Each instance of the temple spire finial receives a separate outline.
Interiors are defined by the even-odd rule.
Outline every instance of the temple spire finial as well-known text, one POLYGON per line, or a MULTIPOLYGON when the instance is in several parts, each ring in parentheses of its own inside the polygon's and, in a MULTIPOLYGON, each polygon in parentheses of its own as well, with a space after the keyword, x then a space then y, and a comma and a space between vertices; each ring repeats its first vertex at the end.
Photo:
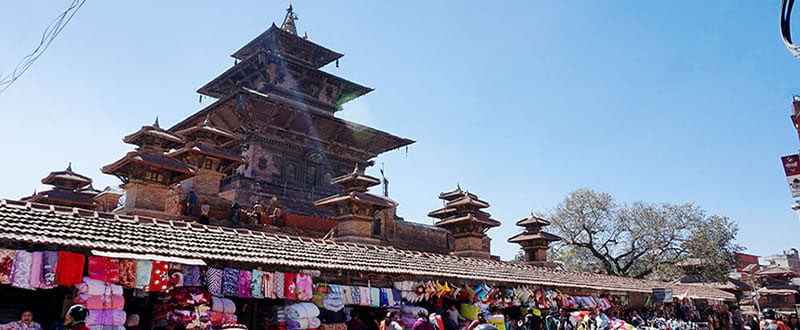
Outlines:
POLYGON ((66 171, 71 172, 72 172, 71 163, 70 161, 66 170, 66 171))
POLYGON ((155 121, 153 125, 153 126, 157 128, 160 128, 159 123, 158 116, 155 117, 155 121))
POLYGON ((297 33, 295 21, 299 19, 295 13, 293 12, 293 8, 291 4, 289 4, 286 15, 282 24, 281 29, 294 35, 297 35, 297 33))

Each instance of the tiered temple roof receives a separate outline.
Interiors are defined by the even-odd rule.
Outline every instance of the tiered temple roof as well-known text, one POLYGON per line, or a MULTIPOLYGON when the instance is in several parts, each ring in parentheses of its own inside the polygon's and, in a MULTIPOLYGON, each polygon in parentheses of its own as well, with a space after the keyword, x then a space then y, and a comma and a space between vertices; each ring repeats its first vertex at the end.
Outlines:
POLYGON ((196 170, 192 167, 166 155, 165 152, 183 145, 185 141, 180 136, 159 127, 157 118, 156 122, 152 125, 142 127, 137 131, 123 138, 124 142, 138 146, 136 150, 128 153, 122 158, 111 164, 102 167, 102 173, 116 175, 124 184, 136 179, 168 185, 178 182, 193 175, 196 170))
POLYGON ((24 201, 59 205, 94 209, 98 204, 92 199, 98 192, 91 187, 92 180, 88 177, 84 176, 73 171, 70 163, 66 170, 50 172, 51 173, 40 181, 44 184, 54 186, 52 189, 36 193, 22 199, 24 201))
POLYGON ((549 242, 562 240, 559 236, 542 231, 541 228, 550 225, 550 222, 531 213, 531 215, 523 219, 516 222, 516 225, 526 228, 523 232, 516 234, 507 240, 512 243, 519 243, 539 241, 547 241, 549 242))
POLYGON ((207 116, 206 120, 188 128, 175 132, 180 136, 184 137, 187 142, 184 146, 170 153, 169 156, 182 161, 199 169, 204 168, 223 173, 234 167, 244 163, 244 159, 239 155, 229 150, 222 148, 222 146, 237 139, 236 134, 217 127, 213 125, 207 116))
POLYGON ((440 219, 434 225, 453 231, 454 235, 465 234, 478 234, 482 235, 488 229, 499 226, 500 222, 491 218, 489 213, 481 210, 490 206, 490 204, 481 200, 474 194, 464 191, 458 186, 455 191, 441 193, 439 198, 445 201, 444 207, 430 212, 427 216, 440 219), (476 225, 480 230, 472 230, 476 225))

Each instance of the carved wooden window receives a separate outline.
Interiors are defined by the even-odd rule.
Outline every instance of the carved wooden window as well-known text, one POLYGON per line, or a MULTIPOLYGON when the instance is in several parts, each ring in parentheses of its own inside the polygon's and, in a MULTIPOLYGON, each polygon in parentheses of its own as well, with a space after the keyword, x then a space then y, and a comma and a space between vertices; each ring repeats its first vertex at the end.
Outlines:
POLYGON ((333 184, 331 182, 333 178, 331 173, 329 172, 325 172, 322 179, 322 183, 325 185, 329 185, 333 184))
POLYGON ((381 234, 382 226, 382 222, 380 218, 376 219, 374 219, 372 225, 372 235, 375 236, 380 236, 381 234))
POLYGON ((206 158, 205 160, 204 158, 203 167, 205 169, 212 169, 214 161, 212 159, 206 158))
POLYGON ((285 168, 285 174, 287 181, 294 181, 296 177, 296 169, 294 165, 292 164, 288 164, 285 168))
POLYGON ((146 171, 144 175, 144 180, 158 182, 160 183, 164 181, 164 177, 162 173, 154 171, 146 171))
POLYGON ((314 166, 308 165, 306 168, 306 173, 305 180, 306 184, 310 184, 312 185, 316 184, 316 167, 314 166))

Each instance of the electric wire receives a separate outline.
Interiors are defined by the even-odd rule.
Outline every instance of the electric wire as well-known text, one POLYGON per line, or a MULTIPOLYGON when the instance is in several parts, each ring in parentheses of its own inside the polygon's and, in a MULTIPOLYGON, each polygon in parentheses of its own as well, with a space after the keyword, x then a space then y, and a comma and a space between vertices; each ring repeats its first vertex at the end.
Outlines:
POLYGON ((71 4, 47 26, 42 35, 41 39, 35 49, 21 60, 10 74, 4 76, 0 73, 0 93, 6 90, 28 70, 41 55, 45 52, 52 42, 68 24, 77 12, 84 4, 87 0, 72 0, 71 4))

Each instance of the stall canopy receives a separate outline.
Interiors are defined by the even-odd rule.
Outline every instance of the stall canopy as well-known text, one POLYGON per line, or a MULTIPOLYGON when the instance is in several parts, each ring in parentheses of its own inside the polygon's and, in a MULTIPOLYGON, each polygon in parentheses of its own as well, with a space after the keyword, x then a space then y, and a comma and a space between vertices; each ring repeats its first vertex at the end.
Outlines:
POLYGON ((215 262, 231 262, 292 267, 325 271, 353 271, 426 278, 436 278, 515 285, 531 285, 650 294, 653 288, 671 287, 675 293, 690 292, 691 297, 722 300, 734 300, 734 295, 714 288, 683 285, 581 272, 568 271, 486 259, 468 258, 372 245, 361 245, 301 237, 292 237, 242 229, 237 229, 133 216, 126 216, 64 207, 7 200, 0 200, 0 240, 4 245, 13 244, 44 245, 119 253, 127 253, 215 262))

